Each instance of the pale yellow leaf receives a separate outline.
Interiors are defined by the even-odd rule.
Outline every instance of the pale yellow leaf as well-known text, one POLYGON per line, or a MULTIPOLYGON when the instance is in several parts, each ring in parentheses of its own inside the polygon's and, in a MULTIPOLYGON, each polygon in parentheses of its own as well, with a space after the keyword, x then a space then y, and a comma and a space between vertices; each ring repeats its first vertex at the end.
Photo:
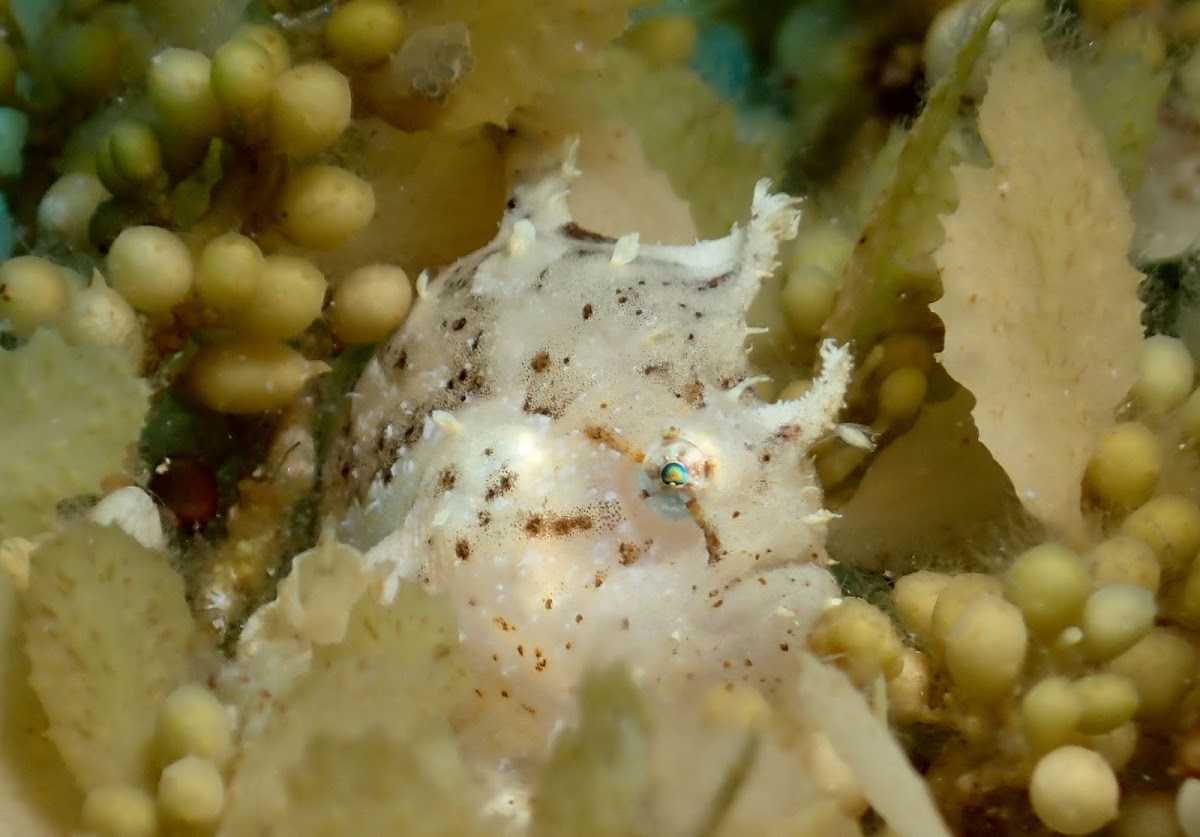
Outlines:
POLYGON ((993 161, 992 169, 961 167, 956 172, 960 198, 958 210, 944 219, 945 241, 935 254, 946 296, 932 307, 947 327, 943 365, 977 397, 974 417, 982 440, 1008 474, 1025 508, 1062 537, 1079 540, 1083 534, 1080 481, 1089 455, 1133 380, 1135 355, 1141 339, 1136 291, 1141 275, 1127 260, 1134 229, 1130 210, 1101 134, 1089 121, 1067 71, 1051 63, 1036 35, 1016 37, 994 65, 979 113, 980 132, 993 161))
POLYGON ((575 70, 595 68, 599 51, 628 27, 628 13, 646 0, 417 0, 404 4, 411 32, 408 43, 383 68, 362 78, 358 90, 394 124, 404 127, 428 127, 450 132, 486 123, 505 124, 515 108, 528 104, 561 77, 575 70))
POLYGON ((167 694, 183 680, 195 627, 184 594, 184 584, 165 553, 146 548, 117 527, 77 523, 43 542, 31 556, 29 583, 25 596, 24 636, 30 668, 30 682, 50 722, 46 733, 84 790, 116 783, 140 783, 151 763, 151 742, 159 706, 167 694))

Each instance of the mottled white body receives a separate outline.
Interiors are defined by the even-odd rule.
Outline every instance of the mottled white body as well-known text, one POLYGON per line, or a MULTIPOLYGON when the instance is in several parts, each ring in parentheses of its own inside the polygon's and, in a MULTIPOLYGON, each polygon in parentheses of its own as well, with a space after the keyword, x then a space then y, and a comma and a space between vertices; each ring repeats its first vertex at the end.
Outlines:
POLYGON ((509 704, 543 731, 570 711, 573 686, 585 665, 618 657, 647 680, 699 683, 738 678, 769 683, 796 671, 790 655, 837 587, 823 565, 824 513, 808 450, 834 427, 851 370, 847 351, 826 345, 822 378, 802 400, 764 405, 747 381, 745 312, 774 261, 779 240, 795 233, 797 214, 788 198, 757 191, 751 224, 723 239, 684 247, 647 247, 628 236, 614 243, 573 226, 565 208, 569 166, 517 191, 495 241, 440 274, 421 295, 407 323, 374 358, 351 398, 349 418, 327 466, 324 512, 342 521, 341 538, 368 551, 369 561, 394 563, 393 577, 415 579, 450 595, 457 606, 464 643, 479 664, 481 699, 509 704), (673 460, 686 466, 688 486, 667 485, 659 474, 673 460))

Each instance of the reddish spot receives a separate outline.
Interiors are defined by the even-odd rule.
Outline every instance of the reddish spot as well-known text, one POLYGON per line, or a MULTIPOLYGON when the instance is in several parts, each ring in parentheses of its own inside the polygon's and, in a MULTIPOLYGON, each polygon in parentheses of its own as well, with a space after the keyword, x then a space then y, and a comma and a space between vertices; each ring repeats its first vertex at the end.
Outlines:
POLYGON ((149 489, 176 517, 181 528, 188 529, 202 528, 216 516, 219 506, 219 491, 216 477, 212 468, 199 457, 189 454, 183 454, 168 457, 154 469, 154 473, 149 482, 149 489))

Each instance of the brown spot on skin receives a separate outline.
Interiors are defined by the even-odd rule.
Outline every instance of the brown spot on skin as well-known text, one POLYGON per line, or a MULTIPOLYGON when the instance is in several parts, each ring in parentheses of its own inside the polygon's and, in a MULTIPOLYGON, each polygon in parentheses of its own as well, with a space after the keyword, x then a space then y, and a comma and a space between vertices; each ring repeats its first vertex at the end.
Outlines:
POLYGON ((447 468, 439 473, 437 486, 440 492, 448 491, 454 487, 456 483, 456 472, 451 468, 447 468))
POLYGON ((530 368, 535 372, 540 373, 545 371, 550 365, 551 360, 549 353, 545 351, 541 351, 533 356, 530 361, 530 368))
POLYGON ((486 527, 491 523, 491 514, 485 511, 480 511, 477 516, 480 527, 486 527))
POLYGON ((537 712, 535 708, 532 707, 527 704, 521 704, 521 708, 525 711, 532 716, 536 716, 537 712))
POLYGON ((492 622, 504 632, 512 632, 516 630, 515 626, 510 623, 501 616, 494 616, 492 622))
POLYGON ((669 364, 660 362, 646 365, 642 369, 642 375, 649 376, 653 374, 665 372, 669 370, 669 364))
POLYGON ((596 243, 613 243, 617 240, 585 229, 574 222, 570 221, 563 225, 561 232, 566 236, 575 240, 596 243))
POLYGON ((609 429, 598 425, 589 425, 583 429, 584 434, 590 439, 631 458, 636 462, 644 462, 644 454, 634 449, 626 442, 609 429))
POLYGON ((500 471, 498 480, 486 490, 484 497, 485 501, 492 501, 499 496, 503 496, 511 491, 515 484, 516 480, 515 476, 509 471, 500 471))
POLYGON ((545 610, 552 610, 553 604, 553 598, 547 598, 544 602, 545 610))
POLYGON ((509 692, 506 690, 501 690, 500 692, 501 696, 505 698, 509 698, 509 692))
POLYGON ((623 630, 630 630, 630 621, 627 617, 622 619, 621 628, 623 630))
POLYGON ((685 385, 681 393, 682 398, 691 406, 698 408, 703 408, 706 404, 704 393, 704 386, 698 379, 694 379, 686 385, 685 385))
POLYGON ((548 662, 545 658, 537 660, 534 667, 537 672, 541 672, 547 667, 548 662))
POLYGON ((733 276, 733 272, 728 272, 719 276, 711 278, 701 285, 699 287, 700 290, 705 290, 714 289, 725 283, 733 276))
POLYGON ((524 655, 524 649, 523 645, 519 644, 517 647, 517 651, 519 656, 523 657, 524 655))
POLYGON ((786 652, 789 650, 789 644, 785 642, 786 643, 780 643, 779 646, 780 650, 786 652))
POLYGON ((684 504, 704 536, 706 550, 708 555, 708 565, 713 566, 723 558, 725 553, 718 535, 707 522, 703 515, 696 498, 691 498, 684 504))
POLYGON ((577 624, 582 622, 584 618, 582 614, 576 614, 575 619, 575 621, 577 624))
POLYGON ((723 605, 724 601, 723 599, 719 599, 711 605, 713 609, 719 609, 723 605))
POLYGON ((464 561, 468 559, 471 553, 471 549, 467 540, 460 538, 456 540, 455 549, 455 553, 457 558, 464 561))
POLYGON ((594 577, 592 582, 592 586, 597 589, 603 586, 604 582, 604 577, 602 573, 597 573, 594 577))
POLYGON ((594 308, 591 303, 588 303, 583 306, 582 311, 582 318, 586 320, 590 319, 593 315, 594 308))
POLYGON ((539 515, 533 515, 527 519, 523 527, 524 531, 531 536, 537 537, 542 535, 545 528, 543 518, 539 515))
POLYGON ((392 367, 397 370, 403 370, 407 367, 408 361, 407 350, 402 350, 397 357, 392 367))
POLYGON ((592 529, 595 523, 591 516, 582 514, 573 515, 551 518, 549 522, 550 531, 553 535, 561 537, 569 535, 579 531, 586 531, 592 529))
POLYGON ((527 395, 522 405, 522 409, 526 414, 535 415, 542 415, 554 418, 561 416, 562 411, 546 405, 535 405, 531 397, 527 395))
POLYGON ((621 542, 618 547, 620 556, 619 560, 622 565, 627 566, 631 565, 636 562, 642 552, 636 544, 625 542, 621 542))
POLYGON ((467 322, 466 318, 460 317, 451 324, 451 329, 456 332, 462 330, 465 326, 467 322))

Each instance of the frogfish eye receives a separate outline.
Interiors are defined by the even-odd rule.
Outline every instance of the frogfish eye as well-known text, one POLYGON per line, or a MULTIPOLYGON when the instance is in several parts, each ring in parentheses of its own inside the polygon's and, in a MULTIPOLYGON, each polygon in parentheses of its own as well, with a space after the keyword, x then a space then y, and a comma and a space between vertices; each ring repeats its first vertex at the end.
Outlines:
POLYGON ((682 495, 700 491, 706 487, 713 472, 714 463, 711 457, 695 444, 681 437, 676 429, 672 428, 663 436, 659 444, 647 452, 644 460, 646 488, 655 493, 682 499, 682 495))
POLYGON ((660 470, 659 476, 661 481, 664 485, 676 487, 683 487, 688 485, 691 481, 691 475, 687 466, 681 462, 672 460, 664 464, 660 470))

